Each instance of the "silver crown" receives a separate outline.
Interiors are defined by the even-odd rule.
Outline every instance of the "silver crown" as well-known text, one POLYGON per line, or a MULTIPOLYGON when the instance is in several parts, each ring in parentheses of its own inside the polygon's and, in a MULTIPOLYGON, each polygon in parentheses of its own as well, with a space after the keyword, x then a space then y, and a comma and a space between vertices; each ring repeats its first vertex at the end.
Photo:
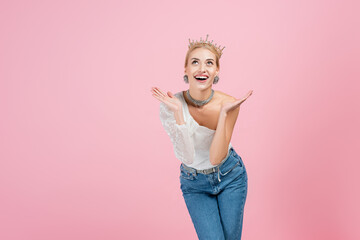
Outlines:
POLYGON ((223 49, 225 48, 225 45, 222 49, 221 46, 222 45, 216 46, 218 44, 213 44, 213 39, 210 43, 210 41, 208 41, 208 35, 207 33, 205 41, 204 39, 203 41, 201 37, 200 36, 200 41, 194 40, 191 41, 189 38, 189 43, 188 48, 190 49, 192 46, 197 45, 204 45, 206 44, 214 47, 218 53, 219 54, 219 58, 221 57, 223 49))

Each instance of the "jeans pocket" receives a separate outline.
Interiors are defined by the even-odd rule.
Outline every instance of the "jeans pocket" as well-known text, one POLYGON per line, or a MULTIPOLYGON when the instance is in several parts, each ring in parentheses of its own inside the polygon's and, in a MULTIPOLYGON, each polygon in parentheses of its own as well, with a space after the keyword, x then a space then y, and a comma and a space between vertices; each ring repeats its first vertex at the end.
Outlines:
POLYGON ((220 175, 224 176, 228 174, 233 171, 237 170, 241 171, 242 170, 244 166, 241 160, 240 155, 239 157, 236 153, 229 156, 229 159, 225 160, 230 162, 228 164, 222 167, 224 168, 219 169, 220 175))
POLYGON ((180 178, 188 180, 195 180, 196 178, 196 173, 191 173, 193 172, 188 171, 181 166, 180 169, 180 178))

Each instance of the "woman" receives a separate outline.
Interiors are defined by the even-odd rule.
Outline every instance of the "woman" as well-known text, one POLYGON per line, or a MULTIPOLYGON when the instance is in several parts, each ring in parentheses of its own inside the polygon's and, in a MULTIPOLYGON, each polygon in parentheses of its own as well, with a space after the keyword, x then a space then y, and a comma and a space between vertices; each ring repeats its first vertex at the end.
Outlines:
POLYGON ((251 90, 244 99, 237 99, 220 91, 214 91, 211 86, 219 81, 219 61, 223 50, 207 40, 203 41, 190 42, 188 51, 185 60, 185 72, 184 79, 189 85, 189 89, 175 94, 169 92, 165 93, 155 86, 151 90, 154 97, 160 101, 160 118, 163 126, 171 139, 176 157, 182 162, 180 166, 180 184, 184 199, 199 239, 241 239, 244 207, 247 194, 247 173, 241 157, 236 153, 230 142, 241 104, 251 95, 251 90))

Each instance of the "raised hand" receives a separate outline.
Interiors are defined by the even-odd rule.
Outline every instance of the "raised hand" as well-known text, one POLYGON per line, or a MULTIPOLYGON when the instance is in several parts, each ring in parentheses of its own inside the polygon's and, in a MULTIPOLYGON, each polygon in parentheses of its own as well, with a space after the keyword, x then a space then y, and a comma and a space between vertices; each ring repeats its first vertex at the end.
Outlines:
POLYGON ((166 94, 156 87, 152 87, 151 89, 152 95, 160 101, 167 105, 170 109, 171 111, 175 112, 181 109, 182 109, 182 104, 180 100, 174 96, 171 92, 167 92, 167 94, 166 94))
POLYGON ((244 98, 240 99, 236 99, 235 101, 231 102, 229 102, 223 103, 221 110, 222 111, 225 113, 229 113, 228 112, 233 110, 240 106, 251 94, 252 96, 253 90, 252 90, 250 91, 249 91, 247 95, 244 98))

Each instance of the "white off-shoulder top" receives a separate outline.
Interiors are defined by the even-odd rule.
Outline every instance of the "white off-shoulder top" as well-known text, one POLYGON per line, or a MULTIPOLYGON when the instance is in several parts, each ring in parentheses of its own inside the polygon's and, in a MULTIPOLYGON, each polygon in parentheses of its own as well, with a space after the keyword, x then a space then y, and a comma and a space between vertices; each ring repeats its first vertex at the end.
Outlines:
MULTIPOLYGON (((207 169, 215 166, 210 163, 210 148, 214 135, 216 131, 203 126, 199 125, 191 115, 188 109, 188 106, 183 96, 182 90, 174 95, 182 102, 184 119, 186 123, 181 125, 177 124, 173 113, 162 101, 160 104, 160 119, 163 126, 171 140, 176 158, 186 165, 199 170, 207 169)), ((220 164, 228 157, 229 151, 228 152, 227 156, 222 160, 220 164)), ((231 143, 229 143, 228 151, 232 147, 231 143)))

